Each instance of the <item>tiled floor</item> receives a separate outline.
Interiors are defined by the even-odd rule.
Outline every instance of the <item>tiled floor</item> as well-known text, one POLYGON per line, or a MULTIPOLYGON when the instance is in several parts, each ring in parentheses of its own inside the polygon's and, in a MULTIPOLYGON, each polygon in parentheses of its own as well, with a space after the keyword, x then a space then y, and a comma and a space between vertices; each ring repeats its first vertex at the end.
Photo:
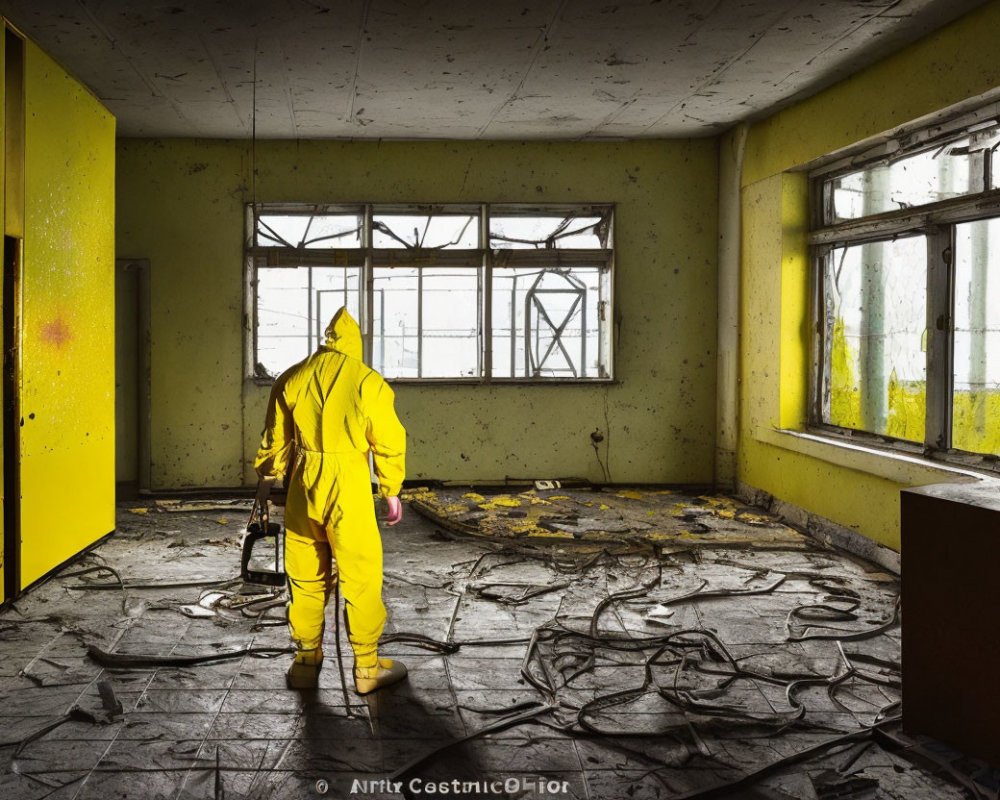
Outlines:
POLYGON ((240 502, 190 511, 192 504, 120 509, 118 533, 85 558, 0 613, 0 703, 2 707, 0 798, 339 798, 428 797, 621 798, 898 798, 909 800, 986 796, 996 776, 975 763, 930 743, 906 739, 892 718, 899 712, 899 630, 893 621, 899 582, 880 569, 825 549, 756 511, 723 499, 659 492, 535 492, 498 501, 456 491, 416 498, 423 508, 449 515, 455 525, 429 521, 410 510, 401 526, 385 531, 387 634, 412 633, 460 646, 455 653, 430 652, 398 641, 384 645, 383 653, 407 661, 409 681, 364 699, 343 692, 335 655, 332 609, 328 614, 327 656, 319 691, 304 694, 285 689, 287 633, 276 607, 260 618, 229 608, 199 619, 182 613, 209 589, 238 590, 239 538, 249 508, 240 502), (103 667, 87 654, 87 646, 138 656, 220 656, 218 661, 177 666, 103 667), (100 562, 115 568, 128 586, 124 596, 111 572, 64 576, 100 562), (225 653, 247 648, 269 652, 222 659, 225 653), (878 735, 873 738, 865 727, 889 718, 878 735))

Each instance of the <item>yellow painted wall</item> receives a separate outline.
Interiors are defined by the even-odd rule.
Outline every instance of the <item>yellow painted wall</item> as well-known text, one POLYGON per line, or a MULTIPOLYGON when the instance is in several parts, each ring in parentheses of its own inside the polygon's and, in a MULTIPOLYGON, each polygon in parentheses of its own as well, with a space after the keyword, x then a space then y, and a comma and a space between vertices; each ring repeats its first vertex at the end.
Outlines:
POLYGON ((793 172, 812 160, 908 122, 1000 87, 1000 64, 994 56, 996 31, 1000 29, 1000 2, 993 2, 886 60, 809 99, 754 125, 749 132, 744 158, 742 181, 741 371, 739 480, 890 546, 899 548, 899 488, 954 477, 934 467, 911 464, 882 467, 868 458, 865 469, 838 465, 827 449, 774 434, 777 429, 802 429, 806 418, 808 359, 808 266, 805 237, 807 186, 804 174, 793 172))
POLYGON ((97 100, 30 41, 26 51, 26 94, 27 98, 22 363, 22 585, 29 584, 114 528, 114 118, 97 100))
MULTIPOLYGON (((589 434, 597 428, 605 433, 613 481, 704 482, 712 480, 715 418, 717 142, 701 140, 622 143, 464 143, 258 142, 256 195, 261 202, 338 202, 617 202, 616 384, 611 386, 397 386, 397 408, 409 432, 409 477, 464 480, 574 476, 603 479, 589 434)), ((176 140, 122 140, 118 149, 118 255, 152 260, 152 488, 240 485, 254 480, 246 464, 257 446, 268 388, 242 382, 244 203, 250 199, 247 142, 176 140)))

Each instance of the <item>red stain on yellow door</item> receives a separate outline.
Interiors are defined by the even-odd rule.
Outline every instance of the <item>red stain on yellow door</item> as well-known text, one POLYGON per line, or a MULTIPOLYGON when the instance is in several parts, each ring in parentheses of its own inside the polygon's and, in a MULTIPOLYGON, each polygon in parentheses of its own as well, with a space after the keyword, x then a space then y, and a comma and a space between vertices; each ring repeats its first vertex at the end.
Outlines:
POLYGON ((41 337, 43 342, 50 344, 60 349, 72 338, 72 333, 67 323, 61 318, 57 318, 56 320, 43 324, 41 331, 41 337))

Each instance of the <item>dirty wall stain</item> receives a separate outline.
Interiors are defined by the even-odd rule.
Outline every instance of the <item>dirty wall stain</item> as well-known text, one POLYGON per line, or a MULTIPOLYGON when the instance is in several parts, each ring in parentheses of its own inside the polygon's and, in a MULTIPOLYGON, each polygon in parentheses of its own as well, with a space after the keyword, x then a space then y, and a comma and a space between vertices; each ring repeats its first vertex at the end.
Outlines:
POLYGON ((57 349, 61 349, 70 342, 73 337, 71 329, 66 321, 60 317, 55 320, 43 324, 41 330, 41 340, 45 343, 53 346, 57 349))

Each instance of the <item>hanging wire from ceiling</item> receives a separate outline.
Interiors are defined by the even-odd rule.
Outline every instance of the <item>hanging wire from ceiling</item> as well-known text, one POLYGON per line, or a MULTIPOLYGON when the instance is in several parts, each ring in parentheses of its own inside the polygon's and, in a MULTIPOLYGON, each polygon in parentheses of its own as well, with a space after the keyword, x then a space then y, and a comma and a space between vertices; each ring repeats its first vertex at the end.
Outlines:
POLYGON ((257 209, 256 181, 257 167, 256 144, 257 137, 256 133, 257 113, 257 55, 259 39, 255 38, 252 59, 252 99, 251 122, 251 132, 250 175, 252 208, 255 216, 257 209))

